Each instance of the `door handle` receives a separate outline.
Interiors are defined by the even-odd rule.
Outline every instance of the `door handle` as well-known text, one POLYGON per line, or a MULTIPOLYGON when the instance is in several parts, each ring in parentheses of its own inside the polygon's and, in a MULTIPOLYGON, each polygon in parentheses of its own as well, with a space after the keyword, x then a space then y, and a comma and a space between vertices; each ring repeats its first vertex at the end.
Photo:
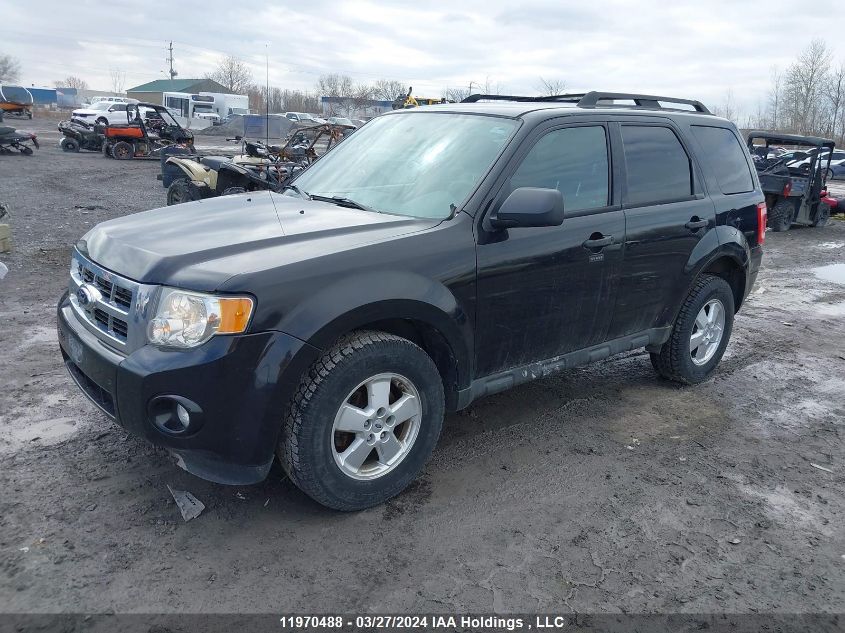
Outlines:
POLYGON ((594 239, 592 238, 588 239, 583 242, 583 247, 589 249, 597 249, 605 247, 610 245, 614 243, 614 239, 612 235, 594 239))
POLYGON ((690 221, 685 224, 685 227, 690 230, 696 230, 707 227, 710 221, 706 220, 697 219, 697 216, 694 216, 690 221))

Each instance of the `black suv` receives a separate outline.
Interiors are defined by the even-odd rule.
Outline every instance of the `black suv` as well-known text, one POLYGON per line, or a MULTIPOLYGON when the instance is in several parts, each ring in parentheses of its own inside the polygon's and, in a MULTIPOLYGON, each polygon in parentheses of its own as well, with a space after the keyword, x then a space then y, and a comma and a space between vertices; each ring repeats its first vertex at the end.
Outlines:
POLYGON ((89 398, 124 428, 170 450, 181 467, 203 478, 232 485, 262 481, 276 455, 294 483, 321 504, 344 510, 366 508, 396 495, 416 477, 435 447, 445 413, 467 407, 473 400, 551 373, 645 346, 661 377, 696 384, 712 374, 728 343, 735 314, 753 285, 760 264, 767 212, 749 153, 731 122, 712 116, 700 102, 651 96, 594 92, 545 98, 473 96, 465 102, 391 112, 374 119, 306 170, 283 193, 255 192, 148 211, 99 224, 77 243, 72 256, 70 289, 58 306, 59 339, 68 371, 89 398))

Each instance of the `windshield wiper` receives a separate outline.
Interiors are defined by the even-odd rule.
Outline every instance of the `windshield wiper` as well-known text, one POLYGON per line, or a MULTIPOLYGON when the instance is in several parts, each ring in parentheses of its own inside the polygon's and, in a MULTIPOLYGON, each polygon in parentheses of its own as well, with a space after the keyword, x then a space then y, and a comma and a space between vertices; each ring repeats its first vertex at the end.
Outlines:
POLYGON ((340 206, 378 213, 379 211, 355 201, 349 198, 340 196, 323 196, 316 194, 312 194, 310 197, 311 200, 322 201, 336 204, 340 206))
POLYGON ((294 191, 301 197, 307 200, 311 200, 312 196, 307 192, 301 189, 295 184, 287 184, 281 189, 283 190, 290 189, 294 191))

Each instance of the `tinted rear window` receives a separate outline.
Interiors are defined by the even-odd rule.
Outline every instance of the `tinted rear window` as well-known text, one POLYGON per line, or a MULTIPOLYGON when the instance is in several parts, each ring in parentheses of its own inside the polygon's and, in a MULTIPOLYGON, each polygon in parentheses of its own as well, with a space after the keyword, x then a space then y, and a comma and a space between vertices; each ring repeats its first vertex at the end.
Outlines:
POLYGON ((703 160, 708 164, 715 174, 722 193, 727 195, 752 191, 754 187, 752 177, 744 153, 743 148, 736 136, 730 129, 706 126, 690 126, 694 134, 704 151, 703 160))
POLYGON ((627 175, 627 203, 633 205, 666 202, 689 198, 692 194, 692 183, 689 157, 674 132, 667 127, 622 125, 622 133, 627 175))

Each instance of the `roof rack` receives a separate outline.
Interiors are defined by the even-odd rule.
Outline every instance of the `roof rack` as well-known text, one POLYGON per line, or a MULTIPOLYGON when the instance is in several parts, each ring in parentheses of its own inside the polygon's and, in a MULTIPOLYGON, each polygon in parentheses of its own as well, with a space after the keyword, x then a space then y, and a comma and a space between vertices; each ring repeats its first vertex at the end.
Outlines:
POLYGON ((578 93, 536 97, 497 95, 474 94, 467 97, 461 102, 468 103, 473 103, 483 100, 529 102, 570 102, 575 103, 580 107, 606 107, 610 106, 625 107, 634 107, 648 109, 668 109, 661 104, 681 104, 691 106, 695 112, 703 114, 712 114, 700 101, 687 99, 630 93, 619 93, 592 91, 587 93, 578 93), (635 106, 621 106, 610 102, 616 100, 632 100, 635 106))

